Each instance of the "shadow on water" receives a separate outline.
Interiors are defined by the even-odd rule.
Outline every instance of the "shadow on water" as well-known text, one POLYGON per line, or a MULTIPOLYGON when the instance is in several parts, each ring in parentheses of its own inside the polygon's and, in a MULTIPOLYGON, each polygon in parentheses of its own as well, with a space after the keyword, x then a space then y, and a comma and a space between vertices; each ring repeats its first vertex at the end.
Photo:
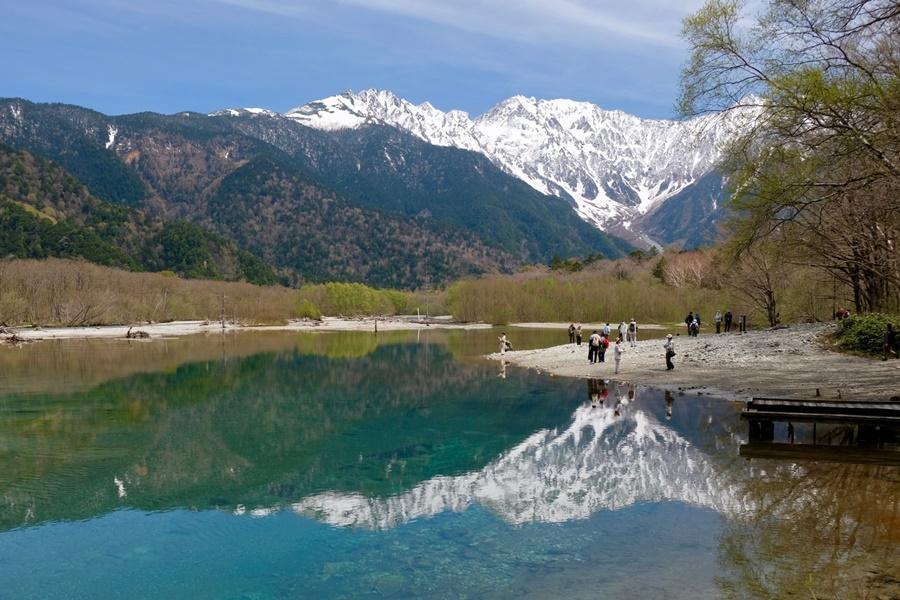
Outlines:
POLYGON ((199 338, 177 348, 96 343, 95 363, 81 356, 84 344, 45 345, 47 356, 19 354, 0 393, 0 579, 14 582, 15 597, 78 597, 124 591, 135 597, 407 597, 411 595, 473 597, 607 597, 859 598, 900 594, 900 469, 882 466, 744 459, 738 450, 748 439, 738 403, 605 382, 548 377, 500 364, 468 359, 492 348, 497 333, 490 331, 365 334, 199 338), (35 563, 53 564, 55 578, 35 575, 35 563), (63 380, 24 387, 27 377, 49 379, 63 380), (114 360, 136 349, 137 359, 114 360))

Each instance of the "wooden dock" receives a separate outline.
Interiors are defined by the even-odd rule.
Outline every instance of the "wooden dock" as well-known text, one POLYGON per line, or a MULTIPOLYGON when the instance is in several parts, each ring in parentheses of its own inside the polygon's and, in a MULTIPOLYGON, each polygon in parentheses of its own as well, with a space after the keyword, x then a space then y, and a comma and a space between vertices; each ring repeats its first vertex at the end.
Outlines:
POLYGON ((739 453, 741 457, 749 459, 765 459, 795 462, 809 461, 890 466, 900 466, 900 451, 887 449, 863 447, 798 444, 765 442, 751 442, 740 447, 739 453))
POLYGON ((746 458, 763 458, 795 461, 808 460, 863 464, 900 465, 900 402, 870 401, 837 401, 772 398, 753 398, 742 411, 741 418, 749 424, 749 443, 740 447, 740 455, 746 458), (778 429, 780 441, 776 441, 776 423, 787 424, 778 429))
POLYGON ((741 418, 750 421, 805 422, 822 422, 856 424, 886 425, 900 427, 900 402, 870 401, 833 401, 766 398, 753 398, 742 412, 741 418))

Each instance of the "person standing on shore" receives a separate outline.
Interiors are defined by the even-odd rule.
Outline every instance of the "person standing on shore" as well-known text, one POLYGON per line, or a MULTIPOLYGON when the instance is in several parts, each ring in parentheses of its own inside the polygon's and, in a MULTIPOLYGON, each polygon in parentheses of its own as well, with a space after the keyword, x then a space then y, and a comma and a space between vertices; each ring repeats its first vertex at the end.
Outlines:
POLYGON ((716 332, 717 334, 721 333, 722 315, 720 311, 716 311, 714 318, 715 323, 716 327, 716 332))
POLYGON ((636 347, 638 327, 634 318, 632 318, 628 326, 627 335, 627 340, 629 341, 632 348, 636 347))
POLYGON ((688 333, 690 336, 691 332, 691 326, 693 322, 695 319, 693 312, 694 311, 689 311, 689 312, 684 321, 687 327, 688 333))
POLYGON ((896 332, 894 329, 893 324, 889 323, 886 330, 883 347, 883 361, 887 361, 891 353, 896 358, 900 358, 900 354, 897 350, 897 345, 896 332))
POLYGON ((575 339, 575 326, 573 322, 569 327, 568 329, 569 343, 574 343, 575 339))
POLYGON ((607 322, 602 329, 602 335, 608 338, 610 335, 611 331, 610 324, 607 322))
POLYGON ((617 340, 614 347, 614 356, 615 366, 614 373, 617 374, 619 373, 621 359, 623 354, 625 351, 625 346, 623 338, 620 336, 617 340))
POLYGON ((598 332, 594 330, 588 340, 589 345, 588 360, 592 364, 598 361, 599 355, 600 336, 598 332))
POLYGON ((601 363, 605 362, 605 357, 606 351, 609 346, 609 341, 607 336, 601 334, 598 350, 598 358, 601 363))
POLYGON ((576 326, 575 331, 575 335, 576 345, 580 346, 582 342, 582 329, 580 324, 576 326))
POLYGON ((666 370, 674 370, 674 365, 672 359, 675 355, 675 346, 672 335, 668 333, 666 343, 664 344, 666 365, 666 370))
POLYGON ((618 330, 618 337, 624 340, 627 334, 627 324, 623 321, 619 323, 618 330))
POLYGON ((510 345, 510 344, 506 335, 505 332, 501 332, 501 336, 498 336, 499 347, 499 351, 501 355, 505 354, 510 345))
POLYGON ((733 319, 733 316, 730 310, 726 310, 724 317, 724 329, 725 333, 730 332, 733 319))

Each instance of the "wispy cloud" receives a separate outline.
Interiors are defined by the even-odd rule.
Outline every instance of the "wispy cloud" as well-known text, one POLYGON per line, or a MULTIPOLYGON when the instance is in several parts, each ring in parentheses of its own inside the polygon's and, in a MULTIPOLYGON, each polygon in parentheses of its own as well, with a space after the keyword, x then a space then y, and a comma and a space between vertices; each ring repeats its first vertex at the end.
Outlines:
MULTIPOLYGON (((494 37, 524 41, 543 42, 549 39, 600 45, 607 43, 627 43, 648 44, 658 47, 678 47, 681 18, 701 5, 701 0, 688 0, 676 3, 664 1, 634 0, 627 3, 612 0, 458 0, 336 0, 340 5, 382 12, 425 21, 463 31, 494 37)), ((217 0, 218 2, 285 16, 301 17, 317 10, 327 10, 334 5, 334 0, 217 0)))

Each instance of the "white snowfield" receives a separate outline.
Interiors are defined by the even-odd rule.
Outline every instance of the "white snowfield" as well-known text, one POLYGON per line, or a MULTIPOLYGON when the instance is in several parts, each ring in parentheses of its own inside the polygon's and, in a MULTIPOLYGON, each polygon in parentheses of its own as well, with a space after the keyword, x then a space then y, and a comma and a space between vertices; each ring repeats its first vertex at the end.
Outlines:
POLYGON ((482 153, 502 169, 528 183, 539 191, 573 200, 577 214, 602 230, 626 231, 650 211, 712 171, 721 158, 722 147, 750 122, 752 111, 736 111, 681 121, 643 119, 618 111, 605 110, 591 103, 563 99, 543 100, 521 96, 510 97, 476 119, 459 110, 444 112, 427 103, 416 105, 387 91, 369 90, 358 93, 348 92, 299 106, 283 115, 310 127, 326 130, 356 128, 369 123, 383 123, 398 127, 430 143, 482 153))

